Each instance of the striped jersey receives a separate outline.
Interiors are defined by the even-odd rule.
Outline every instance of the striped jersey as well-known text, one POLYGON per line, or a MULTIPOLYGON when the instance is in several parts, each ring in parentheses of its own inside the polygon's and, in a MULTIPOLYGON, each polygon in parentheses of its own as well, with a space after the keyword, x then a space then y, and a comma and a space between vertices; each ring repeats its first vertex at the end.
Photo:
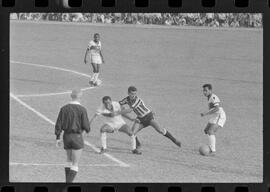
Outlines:
POLYGON ((122 105, 126 105, 125 104, 129 105, 129 107, 133 109, 134 113, 139 117, 143 117, 151 112, 145 105, 143 101, 143 100, 136 96, 135 99, 131 100, 129 96, 125 98, 119 102, 121 106, 122 105))

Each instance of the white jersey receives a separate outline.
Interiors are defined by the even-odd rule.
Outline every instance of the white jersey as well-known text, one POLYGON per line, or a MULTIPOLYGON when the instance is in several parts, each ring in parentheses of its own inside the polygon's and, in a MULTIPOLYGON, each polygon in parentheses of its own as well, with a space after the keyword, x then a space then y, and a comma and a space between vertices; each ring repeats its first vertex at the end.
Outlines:
POLYGON ((97 44, 94 40, 91 40, 88 45, 88 48, 90 51, 91 56, 100 56, 101 47, 101 43, 100 40, 97 44))
POLYGON ((212 95, 208 98, 208 102, 209 110, 211 110, 213 108, 218 106, 219 110, 213 114, 210 116, 212 116, 209 121, 211 123, 217 124, 221 126, 222 127, 224 126, 226 119, 226 115, 222 107, 220 107, 220 99, 214 94, 210 94, 212 95))
MULTIPOLYGON (((124 124, 126 124, 122 116, 123 115, 117 115, 113 117, 108 117, 102 116, 105 118, 106 122, 106 124, 107 124, 112 127, 112 128, 117 129, 121 128, 124 124)), ((97 110, 96 114, 99 115, 101 115, 103 113, 108 114, 112 112, 116 112, 121 111, 121 107, 119 103, 114 101, 112 101, 113 110, 111 111, 105 108, 104 104, 101 104, 101 105, 97 110)))

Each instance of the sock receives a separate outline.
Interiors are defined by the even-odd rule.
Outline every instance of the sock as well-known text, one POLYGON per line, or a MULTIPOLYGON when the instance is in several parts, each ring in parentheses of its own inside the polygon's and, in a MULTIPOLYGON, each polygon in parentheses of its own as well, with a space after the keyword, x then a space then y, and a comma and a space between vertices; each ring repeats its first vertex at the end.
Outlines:
POLYGON ((216 139, 215 135, 210 135, 208 136, 209 140, 209 146, 212 152, 215 152, 216 150, 215 146, 216 144, 216 139))
POLYGON ((106 138, 107 140, 106 134, 107 133, 101 133, 101 144, 104 149, 107 149, 107 141, 106 138))
POLYGON ((70 168, 72 164, 71 162, 67 162, 65 168, 65 175, 66 181, 67 183, 69 172, 70 172, 70 168))
POLYGON ((141 145, 141 144, 137 137, 138 136, 135 136, 136 142, 136 147, 142 146, 141 145))
POLYGON ((99 73, 96 73, 95 81, 99 80, 98 79, 99 73))
POLYGON ((136 137, 137 136, 133 135, 131 137, 131 142, 132 150, 136 149, 136 137))
POLYGON ((94 82, 95 81, 96 73, 93 73, 93 74, 90 81, 94 82))
POLYGON ((170 132, 165 129, 165 133, 164 136, 165 136, 175 143, 176 141, 176 139, 172 136, 170 132))
POLYGON ((78 166, 72 166, 70 169, 68 177, 67 183, 72 183, 73 182, 76 175, 78 171, 78 166))

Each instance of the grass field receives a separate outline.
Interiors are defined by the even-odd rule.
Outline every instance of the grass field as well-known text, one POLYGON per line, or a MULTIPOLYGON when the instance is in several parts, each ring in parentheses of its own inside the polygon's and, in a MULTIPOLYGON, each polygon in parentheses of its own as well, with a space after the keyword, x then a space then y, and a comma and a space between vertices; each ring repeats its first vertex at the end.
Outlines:
POLYGON ((64 182, 65 151, 55 147, 54 126, 60 107, 70 101, 68 91, 75 87, 85 88, 82 103, 87 109, 89 118, 94 114, 103 96, 110 95, 112 99, 118 101, 127 95, 127 87, 134 84, 138 89, 138 94, 155 113, 158 122, 182 141, 182 148, 178 148, 166 138, 160 135, 151 128, 143 129, 138 136, 142 143, 142 156, 137 156, 130 153, 129 138, 121 133, 110 134, 108 138, 109 154, 100 155, 96 152, 100 146, 99 128, 102 123, 102 117, 93 124, 90 136, 85 138, 86 143, 75 182, 263 182, 263 176, 263 50, 263 30, 250 30, 240 29, 222 30, 195 28, 145 27, 98 25, 21 22, 11 21, 10 26, 11 41, 10 46, 10 95, 10 182, 64 182), (227 117, 226 126, 217 133, 217 155, 213 157, 204 157, 199 155, 198 148, 202 143, 207 143, 207 136, 202 133, 208 119, 200 117, 200 113, 207 110, 207 102, 202 93, 202 86, 205 82, 213 84, 213 90, 220 98, 227 117), (101 77, 103 81, 102 86, 92 89, 88 87, 89 75, 91 75, 91 67, 83 63, 84 53, 89 40, 96 31, 100 33, 106 63, 102 67, 101 77))

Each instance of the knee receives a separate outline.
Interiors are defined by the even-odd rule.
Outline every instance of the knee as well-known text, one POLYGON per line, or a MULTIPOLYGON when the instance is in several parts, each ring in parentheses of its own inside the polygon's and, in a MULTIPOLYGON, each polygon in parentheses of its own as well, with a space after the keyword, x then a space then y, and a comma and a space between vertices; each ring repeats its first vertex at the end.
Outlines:
POLYGON ((208 131, 208 135, 214 135, 214 131, 212 129, 208 131))
POLYGON ((100 128, 100 133, 104 133, 105 131, 104 127, 100 128))

